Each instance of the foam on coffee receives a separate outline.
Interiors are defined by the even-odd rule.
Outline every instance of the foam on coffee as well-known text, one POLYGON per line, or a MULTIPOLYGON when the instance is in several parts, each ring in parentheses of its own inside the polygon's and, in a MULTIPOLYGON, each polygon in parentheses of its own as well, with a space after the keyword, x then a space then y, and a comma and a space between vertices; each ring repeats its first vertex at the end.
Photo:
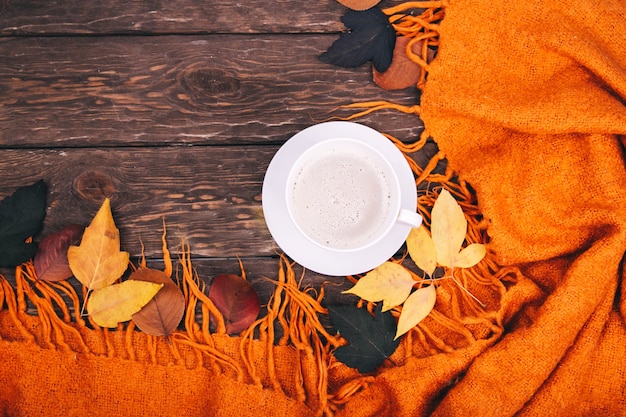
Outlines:
POLYGON ((371 154, 353 146, 342 146, 342 142, 338 142, 331 147, 317 152, 303 163, 293 180, 290 201, 292 216, 302 232, 320 244, 335 249, 352 249, 364 246, 380 235, 389 223, 391 200, 390 182, 380 164, 371 154))

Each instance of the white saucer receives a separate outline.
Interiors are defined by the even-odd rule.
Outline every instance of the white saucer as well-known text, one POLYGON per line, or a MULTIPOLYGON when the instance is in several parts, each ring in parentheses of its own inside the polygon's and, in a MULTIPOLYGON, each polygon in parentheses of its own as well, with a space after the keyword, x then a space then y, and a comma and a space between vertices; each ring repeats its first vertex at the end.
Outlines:
POLYGON ((354 275, 366 272, 382 264, 397 252, 408 236, 411 226, 403 223, 396 223, 388 234, 376 244, 359 251, 347 251, 337 252, 326 249, 314 243, 301 234, 291 219, 288 210, 285 196, 288 176, 295 161, 303 152, 322 141, 334 138, 346 138, 361 141, 377 149, 389 162, 398 177, 401 193, 401 209, 416 211, 417 195, 414 176, 409 165, 404 156, 390 140, 375 130, 357 123, 340 121, 334 121, 314 125, 303 130, 292 137, 277 151, 270 163, 265 175, 262 192, 262 205, 266 223, 272 236, 280 248, 295 261, 306 268, 321 274, 332 276, 354 275))

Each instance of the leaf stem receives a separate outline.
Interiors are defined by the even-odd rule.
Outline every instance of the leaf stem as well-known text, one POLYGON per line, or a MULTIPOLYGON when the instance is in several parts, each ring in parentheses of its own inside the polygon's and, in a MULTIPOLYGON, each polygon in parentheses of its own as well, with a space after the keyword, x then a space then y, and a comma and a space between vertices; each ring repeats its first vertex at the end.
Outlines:
POLYGON ((83 300, 82 307, 81 305, 80 317, 83 317, 84 315, 85 310, 86 306, 89 296, 91 289, 88 289, 86 294, 83 300))
POLYGON ((481 301, 462 285, 454 276, 454 268, 452 268, 450 278, 464 291, 473 299, 483 308, 486 308, 486 304, 481 301))

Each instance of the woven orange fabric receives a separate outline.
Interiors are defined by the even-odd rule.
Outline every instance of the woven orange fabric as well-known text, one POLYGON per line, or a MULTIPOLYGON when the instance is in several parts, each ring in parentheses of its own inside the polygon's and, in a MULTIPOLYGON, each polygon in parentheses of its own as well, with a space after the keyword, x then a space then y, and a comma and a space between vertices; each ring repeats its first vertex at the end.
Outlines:
POLYGON ((472 363, 462 381, 449 391, 434 415, 578 415, 610 416, 626 414, 626 306, 623 259, 626 243, 626 180, 624 160, 624 139, 626 124, 626 4, 621 0, 500 2, 471 0, 454 2, 448 9, 440 32, 441 52, 431 68, 423 97, 422 116, 429 131, 454 166, 476 189, 479 205, 489 224, 490 246, 502 264, 518 264, 535 287, 535 296, 522 305, 507 325, 507 335, 472 363))
MULTIPOLYGON (((7 416, 127 415, 246 416, 305 416, 312 415, 367 416, 613 416, 626 414, 626 293, 623 259, 626 242, 626 177, 624 163, 624 138, 626 127, 626 5, 619 1, 551 0, 524 2, 496 2, 484 0, 457 0, 447 6, 439 32, 439 54, 429 68, 420 110, 428 132, 442 149, 424 169, 412 163, 419 187, 431 182, 441 183, 456 196, 469 219, 468 241, 489 241, 489 254, 475 269, 459 271, 458 279, 487 307, 482 308, 448 279, 438 283, 436 308, 422 323, 406 334, 394 355, 376 372, 363 376, 335 361, 331 351, 342 341, 324 332, 319 317, 325 314, 320 295, 301 289, 289 262, 281 257, 268 314, 237 338, 209 332, 208 322, 215 309, 199 287, 188 258, 181 259, 182 283, 188 307, 184 330, 177 331, 169 342, 143 334, 130 325, 106 331, 69 315, 68 308, 80 305, 70 285, 36 282, 31 264, 17 268, 16 288, 0 277, 0 411, 7 416), (445 155, 451 168, 444 175, 433 170, 445 155), (26 315, 27 302, 38 310, 38 316, 26 315), (194 322, 194 311, 202 311, 202 320, 194 322), (282 328, 284 336, 275 337, 274 328, 282 328), (476 192, 477 201, 467 185, 466 179, 476 192)), ((435 195, 420 195, 419 208, 427 219, 435 195)), ((407 155, 426 145, 426 135, 414 145, 398 144, 407 155)))

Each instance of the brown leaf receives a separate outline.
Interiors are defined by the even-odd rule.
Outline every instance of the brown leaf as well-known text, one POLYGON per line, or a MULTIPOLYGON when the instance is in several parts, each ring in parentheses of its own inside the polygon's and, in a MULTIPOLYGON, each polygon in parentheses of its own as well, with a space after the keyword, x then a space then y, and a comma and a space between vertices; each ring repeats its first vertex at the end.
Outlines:
MULTIPOLYGON (((373 81, 380 87, 387 90, 397 90, 402 89, 416 85, 420 78, 422 70, 420 66, 408 58, 406 52, 406 48, 411 38, 399 36, 396 40, 391 66, 384 72, 379 72, 373 67, 373 81)), ((422 41, 417 41, 411 48, 412 52, 421 56, 422 41)), ((429 52, 427 61, 430 62, 434 54, 429 52)))
POLYGON ((60 281, 71 277, 73 274, 70 268, 67 256, 67 251, 71 245, 76 245, 79 243, 84 230, 82 225, 72 224, 65 227, 58 232, 46 236, 40 243, 34 258, 34 266, 38 279, 49 281, 60 281))
POLYGON ((369 9, 373 7, 378 4, 381 0, 336 0, 341 4, 346 7, 353 10, 360 11, 369 9))
POLYGON ((184 314, 185 308, 185 299, 179 287, 163 272, 158 270, 147 268, 141 268, 132 273, 129 278, 130 280, 145 281, 154 283, 163 284, 163 286, 156 296, 139 311, 132 316, 134 323, 145 333, 156 336, 169 336, 178 326, 184 314))
POLYGON ((256 320, 260 310, 260 300, 254 288, 243 278, 232 274, 222 274, 215 277, 211 286, 209 293, 209 297, 224 317, 227 334, 236 334, 247 328, 256 320))

